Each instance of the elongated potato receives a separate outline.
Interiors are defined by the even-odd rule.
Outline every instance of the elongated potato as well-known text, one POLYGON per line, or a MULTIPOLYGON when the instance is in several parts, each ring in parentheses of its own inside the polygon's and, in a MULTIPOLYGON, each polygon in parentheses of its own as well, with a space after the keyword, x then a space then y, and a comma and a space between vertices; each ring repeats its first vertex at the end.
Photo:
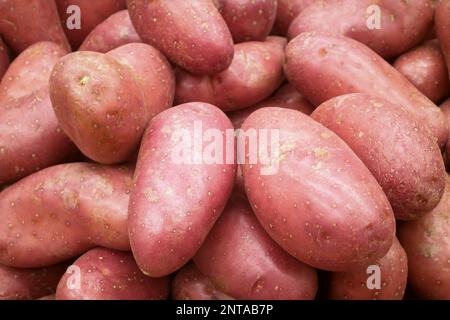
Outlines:
POLYGON ((283 80, 284 49, 286 42, 284 38, 276 37, 269 37, 266 42, 246 42, 235 45, 235 55, 231 66, 223 72, 210 76, 196 76, 180 70, 177 74, 177 85, 175 95, 175 100, 176 104, 199 101, 214 104, 226 112, 232 111, 248 107, 259 102, 268 97, 279 87, 283 80))
POLYGON ((442 0, 440 4, 436 9, 435 14, 435 27, 437 36, 439 40, 440 46, 443 52, 445 58, 449 73, 449 79, 450 77, 450 18, 449 20, 450 12, 450 0, 442 0))
POLYGON ((199 248, 225 206, 233 186, 235 174, 235 150, 223 141, 227 130, 234 132, 231 123, 224 113, 212 105, 201 103, 190 103, 177 106, 163 112, 151 120, 142 140, 134 179, 135 183, 130 200, 128 224, 131 246, 138 265, 143 272, 153 277, 164 276, 177 270, 189 261, 199 248))
POLYGON ((411 115, 407 109, 393 104, 381 98, 364 94, 357 93, 340 96, 329 100, 320 105, 312 114, 312 118, 322 124, 342 138, 352 149, 364 163, 382 187, 390 202, 397 219, 404 220, 415 219, 425 214, 437 206, 444 191, 446 174, 440 150, 436 143, 428 134, 426 128, 411 115))
POLYGON ((290 83, 298 90, 303 93, 308 100, 316 105, 334 97, 349 93, 366 93, 372 95, 384 97, 390 102, 407 108, 418 120, 426 125, 441 147, 445 145, 448 138, 448 126, 444 115, 438 108, 395 69, 366 46, 352 39, 340 36, 316 33, 303 33, 289 43, 286 50, 286 59, 285 72, 290 83))
POLYGON ((0 38, 0 81, 8 68, 10 61, 8 49, 4 43, 1 37, 0 38))
POLYGON ((69 267, 59 283, 56 293, 56 300, 157 300, 166 299, 169 294, 170 288, 170 281, 169 277, 159 278, 151 278, 144 275, 139 269, 131 253, 103 248, 94 248, 84 254, 80 257, 69 267))
POLYGON ((127 208, 132 181, 130 168, 106 167, 85 163, 74 163, 51 167, 38 172, 23 179, 0 193, 0 264, 14 267, 31 268, 49 266, 76 256, 97 245, 122 250, 130 250, 127 231, 127 208))
POLYGON ((245 163, 242 167, 247 196, 256 215, 264 228, 281 247, 301 261, 320 269, 343 272, 354 270, 375 261, 385 255, 392 244, 395 231, 395 221, 391 206, 381 188, 370 172, 350 148, 336 135, 330 130, 298 111, 280 108, 263 108, 255 112, 247 118, 242 127, 246 145, 245 163), (252 135, 259 139, 268 140, 266 148, 255 150, 250 146, 254 143, 252 135))
POLYGON ((305 9, 311 4, 317 0, 278 0, 278 4, 276 20, 275 19, 274 29, 276 33, 286 37, 288 29, 293 20, 305 9))
POLYGON ((146 0, 126 0, 131 19, 135 28, 142 40, 160 50, 170 60, 182 68, 194 74, 214 74, 225 70, 231 63, 233 56, 233 44, 232 37, 226 24, 211 0, 198 0, 194 1, 176 0, 159 0, 150 2, 146 0))

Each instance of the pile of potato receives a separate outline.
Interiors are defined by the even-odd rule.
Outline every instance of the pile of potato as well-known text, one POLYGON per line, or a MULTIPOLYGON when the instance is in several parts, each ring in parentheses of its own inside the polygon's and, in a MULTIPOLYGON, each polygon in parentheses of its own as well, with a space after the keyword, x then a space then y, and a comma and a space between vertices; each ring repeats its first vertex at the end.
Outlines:
POLYGON ((450 0, 94 0, 1 0, 0 11, 0 299, 405 299, 450 299, 450 178, 445 170, 450 161, 450 0))

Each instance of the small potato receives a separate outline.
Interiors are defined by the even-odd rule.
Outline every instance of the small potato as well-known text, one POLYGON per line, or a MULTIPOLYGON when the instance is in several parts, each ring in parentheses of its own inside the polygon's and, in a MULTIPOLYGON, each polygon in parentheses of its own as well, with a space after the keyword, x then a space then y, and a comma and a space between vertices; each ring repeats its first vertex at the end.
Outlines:
POLYGON ((48 168, 31 175, 10 186, 0 193, 0 260, 0 264, 22 268, 34 268, 52 265, 76 256, 97 245, 119 250, 130 250, 127 229, 127 210, 129 195, 132 185, 132 172, 130 168, 107 167, 85 163, 73 163, 60 165, 48 168))
POLYGON ((401 300, 404 295, 407 282, 408 268, 407 256, 399 241, 395 238, 392 246, 385 256, 372 265, 373 269, 368 266, 359 271, 347 273, 333 273, 331 276, 331 282, 329 286, 329 298, 341 300, 401 300), (371 275, 375 277, 378 275, 380 276, 380 283, 377 284, 375 280, 370 279, 371 275), (379 285, 379 288, 369 288, 369 285, 379 285), (379 275, 376 270, 379 270, 379 275))
POLYGON ((435 26, 436 32, 443 54, 445 58, 449 73, 449 79, 450 77, 450 18, 449 20, 450 14, 450 0, 442 0, 440 4, 436 9, 435 14, 435 26))
POLYGON ((1 37, 0 38, 0 81, 7 70, 10 63, 10 61, 8 49, 4 43, 1 37))
POLYGON ((151 120, 142 140, 134 180, 135 184, 130 200, 128 225, 131 245, 136 260, 141 270, 146 274, 153 277, 165 276, 179 269, 193 257, 224 208, 233 187, 236 167, 234 150, 224 140, 227 131, 234 133, 231 122, 222 111, 212 105, 201 103, 189 103, 168 109, 151 120))
POLYGON ((103 248, 94 248, 84 254, 80 257, 69 267, 59 283, 56 293, 56 300, 160 300, 167 299, 170 289, 170 281, 169 277, 159 278, 151 278, 144 275, 139 269, 131 253, 103 248), (76 277, 79 277, 79 287, 76 286, 76 277))
POLYGON ((129 15, 128 10, 122 10, 112 15, 103 22, 97 25, 85 39, 78 50, 83 51, 91 51, 104 53, 121 46, 129 43, 142 42, 142 41, 134 28, 129 15))
POLYGON ((172 283, 172 290, 171 295, 174 300, 234 300, 233 298, 216 289, 209 279, 202 274, 193 263, 190 263, 183 267, 177 274, 172 283))
POLYGON ((305 9, 311 4, 317 0, 278 0, 277 14, 274 26, 274 31, 278 34, 283 36, 287 36, 288 29, 293 20, 305 9))
POLYGON ((233 41, 228 27, 211 0, 198 0, 194 1, 176 0, 158 0, 154 1, 140 0, 127 0, 127 6, 134 26, 142 40, 158 49, 170 60, 182 68, 194 74, 214 74, 222 71, 230 66, 233 56, 233 41))
MULTIPOLYGON (((245 140, 245 163, 242 167, 247 196, 258 219, 269 234, 282 248, 299 260, 317 268, 332 271, 347 272, 365 266, 384 256, 392 245, 395 231, 395 222, 392 209, 382 189, 370 172, 352 150, 336 135, 330 130, 298 111, 281 108, 264 108, 256 111, 247 118, 242 127, 245 140), (265 148, 259 147, 256 153, 251 147, 252 141, 268 140, 265 148)), ((211 277, 200 268, 205 275, 211 277)))
POLYGON ((177 74, 177 85, 175 95, 175 100, 176 104, 199 101, 214 104, 226 112, 232 111, 248 107, 257 103, 270 96, 280 85, 284 78, 283 71, 285 39, 280 37, 269 37, 267 41, 263 42, 246 42, 235 45, 235 55, 231 66, 226 70, 220 73, 210 76, 196 76, 180 70, 177 74))

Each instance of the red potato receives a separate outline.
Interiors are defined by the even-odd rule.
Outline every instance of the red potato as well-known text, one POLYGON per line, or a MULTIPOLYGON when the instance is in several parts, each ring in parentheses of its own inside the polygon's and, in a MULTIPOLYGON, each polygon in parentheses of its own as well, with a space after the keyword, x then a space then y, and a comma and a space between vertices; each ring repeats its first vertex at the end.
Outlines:
POLYGON ((371 0, 329 0, 327 1, 317 1, 306 8, 295 18, 289 28, 288 37, 292 39, 303 32, 332 32, 352 38, 363 43, 385 58, 395 57, 419 44, 425 37, 432 25, 434 11, 428 0, 415 0, 403 1, 381 0, 375 2, 371 0))
POLYGON ((130 250, 127 229, 127 210, 129 195, 132 185, 132 172, 130 168, 108 167, 85 163, 72 163, 47 168, 21 180, 0 193, 0 264, 23 268, 34 268, 52 265, 78 255, 97 245, 119 250, 130 250))
POLYGON ((229 129, 234 134, 232 124, 224 113, 212 105, 201 103, 190 103, 177 106, 163 112, 151 120, 142 140, 134 179, 135 183, 130 200, 128 224, 131 246, 138 265, 145 274, 154 277, 164 276, 177 270, 189 261, 199 248, 225 206, 233 187, 236 167, 234 149, 222 140, 229 129), (212 156, 211 146, 214 146, 215 156, 212 156))
POLYGON ((110 16, 115 13, 126 8, 126 0, 56 0, 56 2, 63 27, 69 41, 74 50, 78 48, 92 30, 110 16), (75 17, 78 12, 74 11, 72 6, 77 6, 79 9, 79 17, 75 17), (77 28, 74 19, 79 18, 79 28, 77 28))
POLYGON ((190 263, 183 267, 177 274, 172 283, 172 290, 171 295, 174 300, 234 300, 233 298, 215 288, 211 281, 202 274, 193 263, 190 263))
POLYGON ((234 195, 230 200, 222 215, 195 256, 194 261, 199 270, 212 281, 216 288, 238 299, 253 300, 313 300, 316 294, 318 285, 317 272, 311 267, 300 262, 288 254, 271 239, 258 222, 246 200, 240 196, 234 195))
POLYGON ((400 225, 399 232, 399 239, 407 254, 409 270, 408 283, 415 294, 422 298, 431 299, 450 299, 450 271, 449 267, 450 263, 450 240, 449 236, 450 232, 450 177, 447 175, 445 193, 437 207, 428 214, 417 220, 407 222, 400 225))
POLYGON ((158 300, 167 299, 170 289, 170 281, 169 277, 159 278, 151 278, 144 275, 139 269, 131 253, 118 251, 104 248, 94 248, 87 252, 77 259, 60 280, 56 293, 56 300, 158 300), (79 277, 78 287, 74 277, 79 277))
POLYGON ((78 50, 83 51, 92 51, 104 53, 121 46, 129 43, 142 42, 142 41, 134 28, 129 16, 128 10, 122 10, 112 15, 103 22, 97 25, 85 39, 78 50))
POLYGON ((424 123, 438 142, 439 146, 444 146, 448 138, 448 125, 444 115, 438 108, 395 69, 366 46, 350 38, 318 33, 303 33, 289 43, 286 50, 286 60, 285 71, 289 82, 307 98, 313 105, 319 105, 325 101, 337 96, 350 93, 366 93, 372 95, 384 97, 393 104, 405 107, 416 117, 417 121, 424 123))
POLYGON ((8 68, 10 61, 8 49, 4 43, 1 37, 0 38, 0 81, 8 68))
POLYGON ((275 19, 274 29, 276 33, 286 37, 288 29, 293 20, 305 9, 311 4, 318 0, 278 0, 278 4, 276 20, 275 19))
POLYGON ((371 266, 379 267, 380 284, 380 289, 374 288, 370 290, 368 284, 372 285, 377 283, 372 283, 369 278, 371 275, 376 276, 377 274, 368 266, 362 270, 356 272, 346 273, 333 273, 331 276, 331 282, 329 288, 329 296, 331 299, 346 300, 401 300, 404 295, 407 282, 408 270, 408 263, 406 254, 399 241, 395 238, 392 246, 386 255, 371 266))
POLYGON ((422 93, 435 103, 438 103, 450 95, 450 85, 447 68, 444 57, 437 41, 433 40, 426 43, 400 56, 395 62, 393 66, 403 75, 422 93))
POLYGON ((235 45, 235 55, 231 66, 226 70, 220 73, 210 76, 196 76, 180 70, 177 74, 177 85, 175 95, 175 100, 176 104, 198 101, 209 103, 217 106, 226 112, 232 111, 248 107, 261 101, 270 96, 280 85, 284 78, 283 71, 285 39, 278 37, 269 37, 266 42, 246 42, 235 45))
POLYGON ((69 50, 70 46, 65 35, 59 19, 57 8, 54 0, 2 0, 0 3, 0 33, 9 47, 17 53, 19 53, 35 43, 43 41, 50 41, 58 44, 66 50, 69 50))
POLYGON ((268 139, 267 135, 277 133, 278 137, 275 141, 271 138, 271 145, 256 152, 248 147, 255 143, 245 139, 246 150, 245 163, 242 167, 247 196, 258 219, 269 234, 283 249, 301 261, 317 268, 332 271, 347 272, 371 263, 384 256, 392 245, 395 231, 395 222, 392 209, 382 189, 370 172, 350 148, 335 133, 298 111, 280 108, 264 108, 256 111, 246 119, 242 127, 248 138, 252 130, 256 139, 268 139), (266 159, 262 158, 261 154, 272 154, 266 159))
POLYGON ((346 142, 372 173, 386 194, 394 211, 396 219, 407 220, 415 219, 425 214, 437 206, 444 191, 446 174, 440 150, 436 143, 429 135, 423 124, 415 119, 407 109, 393 104, 381 98, 364 94, 355 93, 336 97, 321 104, 312 114, 312 118, 330 129, 346 142))
POLYGON ((450 77, 450 18, 449 20, 450 14, 450 0, 442 0, 440 4, 436 9, 435 14, 435 27, 437 36, 439 40, 440 46, 444 55, 448 69, 449 73, 449 79, 450 77))
POLYGON ((142 40, 158 49, 170 60, 182 68, 194 74, 214 74, 222 71, 230 66, 233 56, 233 44, 232 37, 226 24, 212 1, 208 0, 187 1, 183 0, 158 0, 150 2, 146 0, 126 0, 131 19, 136 30, 142 40))

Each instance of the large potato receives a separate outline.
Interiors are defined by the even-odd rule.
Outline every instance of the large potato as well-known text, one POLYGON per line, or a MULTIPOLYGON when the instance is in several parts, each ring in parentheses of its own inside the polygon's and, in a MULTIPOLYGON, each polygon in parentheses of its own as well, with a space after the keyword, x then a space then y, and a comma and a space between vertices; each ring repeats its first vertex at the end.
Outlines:
POLYGON ((10 61, 8 49, 4 43, 1 37, 0 38, 0 81, 8 68, 10 61))
POLYGON ((315 299, 318 283, 316 271, 311 267, 300 262, 288 254, 271 239, 263 229, 254 215, 246 199, 234 194, 230 200, 222 215, 195 256, 194 261, 201 272, 210 279, 218 289, 238 299, 273 300, 271 299, 294 300, 300 299, 304 300, 315 299))
POLYGON ((306 8, 317 0, 278 0, 277 16, 274 25, 274 29, 276 33, 286 37, 288 29, 293 20, 306 8))
POLYGON ((143 41, 162 51, 168 59, 189 72, 196 74, 213 74, 225 70, 231 63, 233 56, 233 44, 232 37, 225 22, 211 0, 198 0, 194 1, 176 0, 158 0, 154 1, 140 0, 126 0, 131 19, 137 32, 143 41))
POLYGON ((245 164, 242 166, 247 196, 257 217, 265 229, 278 244, 297 259, 320 269, 335 271, 346 272, 371 263, 385 255, 392 244, 395 231, 395 222, 392 209, 383 191, 370 172, 350 148, 333 132, 300 112, 282 108, 263 108, 255 112, 247 118, 242 127, 244 134, 251 138, 246 140, 245 164), (255 151, 252 147, 252 133, 259 139, 268 140, 266 148, 255 151))
POLYGON ((78 255, 97 245, 122 250, 130 250, 127 231, 127 209, 130 190, 132 186, 132 171, 128 168, 106 167, 85 163, 74 163, 51 167, 38 172, 23 179, 0 193, 0 260, 0 264, 23 268, 30 268, 48 266, 78 255))
POLYGON ((235 171, 234 149, 223 141, 227 130, 234 132, 230 121, 222 111, 212 105, 201 103, 191 103, 177 106, 163 112, 151 120, 142 140, 134 179, 135 183, 130 200, 128 225, 132 250, 140 269, 150 276, 157 277, 169 274, 177 270, 190 260, 200 246, 222 211, 231 192, 234 183, 235 171))
POLYGON ((286 60, 285 71, 290 83, 298 90, 303 93, 310 102, 317 105, 331 98, 348 93, 366 93, 372 95, 384 97, 389 101, 397 105, 405 107, 415 116, 417 120, 426 124, 432 135, 436 137, 440 146, 444 146, 448 138, 448 127, 445 117, 441 111, 394 68, 366 46, 350 38, 318 33, 303 33, 289 43, 286 50, 286 60))
POLYGON ((443 52, 445 58, 449 73, 450 78, 450 18, 449 20, 450 14, 450 0, 442 0, 440 5, 436 8, 435 17, 435 27, 437 36, 439 40, 440 46, 443 52))

